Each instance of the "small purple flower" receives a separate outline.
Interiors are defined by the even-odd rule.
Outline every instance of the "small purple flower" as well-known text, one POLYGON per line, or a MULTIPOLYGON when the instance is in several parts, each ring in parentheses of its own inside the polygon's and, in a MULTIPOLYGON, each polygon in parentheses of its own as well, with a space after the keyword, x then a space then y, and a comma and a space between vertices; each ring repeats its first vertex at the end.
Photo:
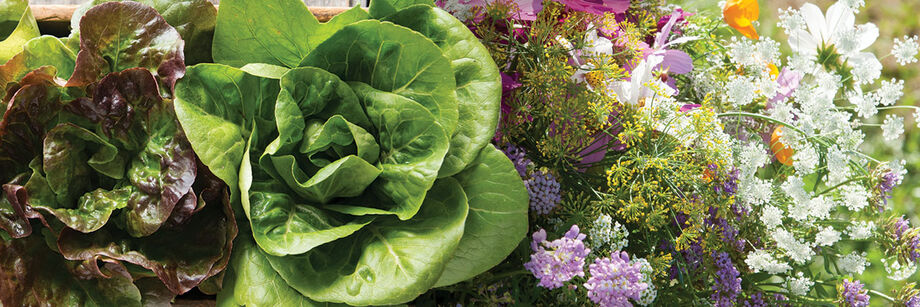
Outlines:
POLYGON ((579 233, 578 225, 573 225, 563 238, 552 241, 546 241, 546 232, 542 229, 534 233, 531 246, 533 253, 529 262, 525 263, 524 267, 540 280, 538 285, 550 289, 554 289, 559 287, 576 276, 584 276, 584 259, 590 251, 583 242, 586 235, 579 233))
POLYGON ((840 295, 840 301, 848 307, 862 307, 869 306, 869 297, 868 292, 860 281, 852 281, 848 279, 845 279, 842 284, 838 285, 838 292, 840 295))
POLYGON ((876 185, 876 189, 879 191, 879 195, 881 195, 886 206, 888 199, 892 198, 891 191, 900 184, 902 178, 898 174, 893 171, 889 171, 883 175, 880 182, 876 185))
POLYGON ((761 292, 757 292, 753 294, 752 294, 748 300, 744 302, 744 306, 747 307, 767 307, 767 305, 765 301, 764 302, 763 293, 761 292))
POLYGON ((920 307, 920 295, 914 295, 907 299, 904 304, 905 304, 906 307, 920 307))
POLYGON ((530 200, 530 206, 532 210, 539 214, 547 214, 561 202, 560 185, 553 175, 538 169, 532 173, 529 179, 524 182, 529 194, 530 200))
POLYGON ((716 273, 715 282, 712 286, 713 293, 710 298, 716 307, 727 307, 734 306, 737 297, 741 291, 741 281, 740 274, 733 264, 729 254, 724 252, 714 252, 712 256, 717 269, 716 273))
POLYGON ((912 229, 909 222, 902 216, 890 220, 888 226, 888 234, 892 241, 896 242, 895 249, 908 260, 914 262, 920 260, 920 229, 912 229))
POLYGON ((897 218, 896 218, 892 224, 892 231, 895 240, 900 239, 910 228, 910 223, 902 216, 897 218))
POLYGON ((521 148, 512 144, 510 144, 505 147, 502 150, 505 154, 513 163, 520 177, 525 178, 527 177, 527 169, 532 163, 532 161, 526 157, 526 152, 521 148))
POLYGON ((590 277, 584 285, 588 292, 589 299, 601 306, 632 306, 629 300, 639 300, 641 293, 650 286, 645 282, 644 276, 641 272, 641 264, 637 262, 630 262, 629 255, 625 252, 615 252, 608 258, 597 258, 594 263, 589 266, 590 277))

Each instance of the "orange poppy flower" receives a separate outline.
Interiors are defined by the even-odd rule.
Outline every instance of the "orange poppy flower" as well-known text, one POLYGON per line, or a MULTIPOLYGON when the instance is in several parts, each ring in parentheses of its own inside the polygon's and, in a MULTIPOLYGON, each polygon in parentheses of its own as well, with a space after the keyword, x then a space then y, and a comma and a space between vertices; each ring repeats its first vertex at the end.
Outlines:
POLYGON ((759 19, 759 6, 757 0, 728 0, 723 8, 723 15, 727 24, 734 28, 747 37, 754 40, 759 39, 759 37, 752 23, 759 19))
POLYGON ((793 162, 792 157, 794 153, 793 149, 787 146, 780 141, 780 137, 782 134, 782 126, 777 126, 773 131, 771 137, 770 146, 771 150, 778 161, 783 164, 788 166, 792 166, 793 162))

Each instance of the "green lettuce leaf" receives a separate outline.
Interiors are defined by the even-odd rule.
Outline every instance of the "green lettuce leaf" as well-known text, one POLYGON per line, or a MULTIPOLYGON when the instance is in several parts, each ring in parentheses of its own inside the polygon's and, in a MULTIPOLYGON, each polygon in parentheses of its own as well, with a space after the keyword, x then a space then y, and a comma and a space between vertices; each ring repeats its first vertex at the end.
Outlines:
POLYGON ((0 63, 4 63, 23 50, 23 47, 27 41, 40 35, 37 23, 29 7, 27 0, 7 0, 0 4, 0 63))
POLYGON ((378 90, 399 95, 417 102, 429 110, 450 136, 456 130, 458 117, 457 102, 454 92, 455 79, 449 62, 442 54, 439 48, 428 39, 418 33, 401 26, 374 20, 366 20, 354 23, 344 27, 318 46, 301 62, 301 66, 312 66, 328 71, 345 81, 352 81, 365 83, 378 90))
POLYGON ((435 282, 458 244, 463 232, 468 209, 466 196, 461 187, 455 180, 448 178, 437 183, 432 189, 417 217, 405 222, 394 217, 385 217, 350 236, 316 248, 302 255, 282 257, 268 256, 269 262, 289 285, 314 300, 345 303, 352 305, 383 305, 404 303, 427 291, 435 282))
POLYGON ((417 31, 429 38, 442 50, 452 66, 456 83, 456 92, 460 122, 456 131, 451 137, 451 147, 438 176, 443 177, 451 176, 459 172, 475 159, 480 150, 490 141, 498 124, 500 104, 493 103, 501 99, 501 80, 497 67, 488 51, 471 31, 460 31, 465 25, 447 12, 429 5, 416 5, 400 11, 384 19, 417 31))
POLYGON ((450 260, 435 287, 445 286, 469 279, 484 272, 498 264, 514 250, 525 236, 528 228, 529 195, 513 165, 503 152, 488 144, 467 169, 454 177, 458 180, 469 199, 470 210, 466 222, 463 236, 457 249, 450 260))
POLYGON ((213 55, 215 62, 236 67, 241 67, 249 63, 262 63, 290 67, 296 67, 304 57, 315 47, 306 39, 306 34, 311 33, 318 28, 319 23, 302 1, 278 0, 250 1, 245 0, 222 0, 218 15, 213 45, 213 55))

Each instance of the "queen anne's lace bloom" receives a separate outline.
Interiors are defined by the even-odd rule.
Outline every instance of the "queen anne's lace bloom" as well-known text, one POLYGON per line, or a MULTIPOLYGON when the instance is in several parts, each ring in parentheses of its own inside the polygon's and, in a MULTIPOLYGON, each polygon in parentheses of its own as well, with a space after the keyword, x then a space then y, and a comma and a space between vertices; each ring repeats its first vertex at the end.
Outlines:
POLYGON ((648 283, 644 282, 644 278, 641 272, 641 264, 630 261, 629 256, 626 252, 615 252, 608 258, 599 258, 589 267, 590 273, 590 277, 584 286, 588 291, 588 297, 594 302, 602 306, 631 306, 629 300, 639 300, 641 292, 648 288, 648 283))
POLYGON ((895 57, 898 63, 902 65, 906 65, 912 63, 917 62, 916 56, 920 48, 920 43, 918 43, 918 36, 905 36, 903 41, 897 38, 894 39, 894 43, 892 53, 895 57))
POLYGON ((886 140, 894 140, 900 137, 904 130, 904 122, 903 118, 892 114, 888 114, 885 119, 882 125, 883 135, 886 140))
POLYGON ((862 274, 865 270, 869 263, 865 256, 866 256, 865 252, 861 254, 859 254, 855 251, 840 258, 837 263, 840 270, 846 273, 852 273, 856 275, 862 274))
POLYGON ((795 277, 791 277, 786 280, 786 284, 789 291, 793 294, 799 296, 803 296, 807 294, 811 289, 815 282, 808 278, 804 276, 803 272, 798 272, 795 277))
POLYGON ((542 229, 534 233, 531 246, 533 253, 529 262, 525 263, 524 267, 540 280, 538 285, 550 289, 554 289, 559 287, 576 276, 584 276, 584 259, 590 251, 583 243, 585 235, 579 233, 578 225, 573 225, 563 238, 552 241, 546 241, 546 232, 542 229))

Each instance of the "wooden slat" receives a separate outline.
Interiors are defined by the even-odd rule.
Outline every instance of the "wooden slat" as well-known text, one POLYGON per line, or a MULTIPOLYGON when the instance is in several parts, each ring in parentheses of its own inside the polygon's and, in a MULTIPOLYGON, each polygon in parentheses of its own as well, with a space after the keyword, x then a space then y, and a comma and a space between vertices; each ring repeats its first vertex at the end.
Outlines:
MULTIPOLYGON (((31 7, 34 16, 39 23, 69 23, 71 17, 78 6, 76 5, 32 5, 31 7)), ((327 21, 339 13, 343 12, 350 8, 330 7, 318 7, 310 9, 319 21, 323 22, 327 21)))

